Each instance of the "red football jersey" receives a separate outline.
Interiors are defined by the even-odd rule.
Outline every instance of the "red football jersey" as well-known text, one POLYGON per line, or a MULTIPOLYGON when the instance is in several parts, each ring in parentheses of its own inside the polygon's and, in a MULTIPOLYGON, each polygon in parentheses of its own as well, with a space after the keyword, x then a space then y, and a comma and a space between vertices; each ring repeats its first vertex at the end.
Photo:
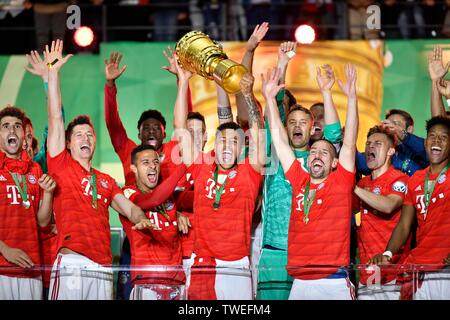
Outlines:
MULTIPOLYGON (((41 167, 23 154, 21 160, 6 159, 3 153, 0 152, 0 188, 0 240, 10 247, 23 250, 37 267, 41 264, 38 235, 37 215, 42 194, 42 190, 39 186, 38 181, 42 174, 41 167), (9 171, 21 173, 15 170, 16 165, 22 167, 24 175, 26 179, 28 200, 30 201, 30 206, 27 210, 22 203, 22 198, 16 185, 9 171)), ((0 254, 0 274, 18 277, 36 277, 41 274, 40 270, 24 269, 14 264, 10 263, 0 254)), ((23 191, 22 182, 20 184, 23 191)), ((22 178, 18 178, 21 182, 22 178)))
MULTIPOLYGON (((135 270, 131 272, 133 284, 140 283, 154 283, 177 284, 184 283, 185 279, 185 275, 182 269, 182 258, 181 243, 177 224, 176 209, 175 203, 173 199, 169 199, 163 204, 169 219, 155 210, 149 210, 146 214, 150 221, 160 227, 162 230, 141 230, 143 231, 132 230, 133 224, 125 217, 119 216, 130 243, 131 253, 131 267, 160 266, 166 266, 179 267, 180 271, 172 270, 156 272, 135 270)), ((135 186, 127 186, 123 188, 125 196, 132 201, 141 191, 135 186)))
MULTIPOLYGON (((383 213, 379 213, 361 200, 361 221, 360 225, 357 229, 358 245, 360 256, 360 264, 366 264, 368 260, 377 254, 384 252, 387 244, 396 225, 400 217, 401 209, 401 205, 396 211, 389 215, 383 213)), ((408 176, 397 170, 392 165, 386 172, 374 180, 369 175, 359 181, 358 186, 363 189, 367 190, 378 195, 387 196, 392 194, 397 195, 404 199, 407 187, 408 176)), ((410 244, 410 238, 403 247, 393 258, 393 264, 402 264, 409 252, 410 244)), ((381 283, 386 283, 395 279, 397 272, 383 272, 381 275, 381 283)), ((366 284, 367 280, 372 274, 362 269, 360 275, 360 282, 366 284)))
MULTIPOLYGON (((407 193, 405 198, 404 205, 415 206, 418 224, 416 236, 417 246, 411 250, 410 254, 407 259, 407 263, 424 264, 436 264, 440 265, 450 252, 450 171, 448 171, 439 178, 435 185, 433 193, 430 200, 428 210, 425 209, 424 192, 424 188, 425 178, 429 168, 418 171, 409 179, 407 193)), ((429 185, 438 178, 438 174, 430 174, 429 179, 429 185)))
POLYGON ((193 173, 194 185, 194 214, 195 236, 194 251, 198 257, 211 257, 228 261, 238 260, 250 254, 250 235, 253 215, 262 177, 260 173, 256 172, 248 162, 248 157, 245 162, 225 171, 219 171, 217 185, 214 179, 216 164, 208 164, 194 165, 193 173), (225 186, 220 201, 220 206, 217 210, 213 208, 216 190, 224 183, 226 177, 225 186))
POLYGON ((50 224, 46 227, 42 228, 38 228, 39 237, 40 243, 40 250, 41 260, 43 268, 42 272, 43 288, 49 288, 50 281, 51 275, 51 271, 53 263, 56 258, 57 254, 56 248, 57 242, 57 234, 51 233, 52 225, 50 224))
POLYGON ((99 264, 108 265, 112 263, 110 228, 109 221, 109 207, 114 197, 122 192, 113 178, 95 169, 97 192, 97 209, 92 206, 92 196, 91 173, 82 167, 77 161, 73 159, 68 151, 64 150, 55 157, 47 156, 49 174, 55 179, 57 186, 54 196, 54 210, 58 236, 57 252, 64 247, 83 255, 99 264))
MULTIPOLYGON (((135 142, 128 138, 126 131, 121 121, 118 111, 117 101, 116 100, 117 90, 116 86, 112 86, 105 85, 104 90, 104 108, 106 124, 109 132, 112 144, 122 163, 123 167, 125 182, 126 185, 131 185, 135 183, 135 174, 130 170, 131 160, 131 152, 138 146, 135 142)), ((172 152, 175 146, 177 146, 177 141, 172 140, 167 143, 163 144, 160 150, 161 172, 162 177, 168 177, 176 165, 173 160, 177 155, 177 151, 172 158, 172 152)))
POLYGON ((350 238, 352 207, 352 194, 355 183, 355 173, 349 172, 339 164, 336 170, 331 173, 325 181, 317 185, 310 183, 310 196, 315 189, 315 196, 309 214, 309 222, 304 224, 304 191, 310 176, 301 166, 300 162, 294 161, 286 175, 292 187, 293 192, 292 205, 288 237, 288 261, 287 270, 292 277, 305 280, 310 279, 320 279, 337 272, 337 268, 347 266, 350 261, 350 238))

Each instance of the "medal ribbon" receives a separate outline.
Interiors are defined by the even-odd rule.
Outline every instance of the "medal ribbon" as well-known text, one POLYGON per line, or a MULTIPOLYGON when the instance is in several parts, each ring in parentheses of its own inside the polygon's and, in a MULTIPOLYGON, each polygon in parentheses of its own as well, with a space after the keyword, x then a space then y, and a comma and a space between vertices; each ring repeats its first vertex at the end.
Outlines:
POLYGON ((429 176, 431 172, 431 168, 429 169, 425 178, 424 189, 424 194, 425 208, 426 212, 428 209, 429 203, 435 187, 436 183, 443 174, 449 169, 450 165, 450 162, 446 167, 442 169, 437 178, 432 183, 430 188, 428 188, 428 182, 429 176))
POLYGON ((304 198, 304 222, 305 224, 308 223, 309 219, 308 217, 310 209, 313 203, 313 201, 315 197, 315 193, 310 196, 312 197, 309 197, 310 180, 309 179, 305 189, 304 198))
POLYGON ((97 186, 96 181, 97 183, 97 178, 95 173, 93 169, 91 169, 91 179, 89 179, 92 187, 92 207, 96 209, 97 209, 98 205, 97 204, 97 186))
POLYGON ((216 169, 214 174, 215 190, 216 192, 215 197, 214 208, 219 208, 220 206, 220 200, 224 190, 226 183, 226 182, 228 178, 228 174, 220 188, 217 187, 218 175, 218 166, 216 166, 216 169))
POLYGON ((17 187, 22 198, 22 202, 27 202, 28 200, 27 188, 27 184, 26 180, 25 175, 20 175, 22 180, 23 187, 23 191, 20 185, 20 182, 16 176, 16 175, 11 172, 9 172, 13 179, 17 187))

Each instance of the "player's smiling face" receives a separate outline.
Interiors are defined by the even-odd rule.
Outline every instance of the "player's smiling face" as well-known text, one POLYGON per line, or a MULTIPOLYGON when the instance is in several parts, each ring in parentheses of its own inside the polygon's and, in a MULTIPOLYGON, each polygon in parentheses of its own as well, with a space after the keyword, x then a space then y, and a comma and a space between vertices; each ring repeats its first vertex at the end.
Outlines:
POLYGON ((286 126, 289 139, 291 146, 296 149, 300 149, 304 148, 308 145, 310 137, 312 133, 312 121, 311 116, 300 110, 296 110, 289 114, 286 122, 286 126))
POLYGON ((438 164, 444 161, 449 158, 450 154, 450 134, 449 129, 445 126, 441 124, 438 124, 430 128, 425 141, 425 146, 428 157, 431 164, 438 164))
POLYGON ((10 116, 6 116, 1 119, 0 124, 0 146, 1 150, 11 157, 15 157, 20 154, 23 149, 24 130, 22 125, 22 121, 16 117, 10 116))
POLYGON ((164 129, 162 123, 158 120, 153 118, 149 118, 142 122, 141 126, 140 126, 138 138, 140 139, 142 144, 154 146, 153 147, 158 150, 161 148, 165 135, 164 129))
POLYGON ((74 159, 85 159, 89 160, 92 159, 96 146, 96 138, 95 133, 93 129, 90 125, 86 124, 80 124, 75 126, 74 125, 69 143, 69 147, 71 154, 74 159))
POLYGON ((153 150, 146 150, 139 152, 136 156, 136 164, 131 167, 132 171, 135 173, 137 181, 146 186, 147 188, 152 189, 157 186, 160 172, 160 163, 159 156, 157 152, 153 150))
POLYGON ((312 178, 319 179, 326 178, 330 173, 337 165, 337 158, 335 158, 334 153, 330 144, 323 140, 319 140, 312 145, 310 151, 308 158, 308 166, 310 174, 312 178))
POLYGON ((232 129, 226 129, 217 132, 216 137, 215 146, 216 160, 221 167, 226 170, 232 168, 236 163, 238 154, 238 150, 240 150, 239 134, 236 130, 232 129))
POLYGON ((395 153, 395 149, 393 148, 392 144, 386 135, 382 133, 374 133, 368 137, 366 144, 365 152, 366 162, 369 169, 372 170, 377 169, 383 166, 388 160, 389 156, 391 156, 395 153))

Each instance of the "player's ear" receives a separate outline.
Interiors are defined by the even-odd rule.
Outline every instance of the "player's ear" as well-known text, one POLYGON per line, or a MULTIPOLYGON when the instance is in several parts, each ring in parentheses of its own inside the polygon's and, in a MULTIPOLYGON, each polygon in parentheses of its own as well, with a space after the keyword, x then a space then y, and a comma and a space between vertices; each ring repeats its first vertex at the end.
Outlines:
POLYGON ((393 156, 395 153, 395 149, 396 148, 392 147, 388 149, 387 155, 389 156, 393 156))
POLYGON ((411 124, 411 126, 408 126, 406 130, 409 134, 412 134, 414 130, 414 128, 411 124))
POLYGON ((338 158, 333 158, 332 163, 332 169, 335 169, 337 166, 338 162, 338 158))
POLYGON ((133 164, 131 164, 130 167, 131 171, 135 174, 137 173, 137 167, 133 164))

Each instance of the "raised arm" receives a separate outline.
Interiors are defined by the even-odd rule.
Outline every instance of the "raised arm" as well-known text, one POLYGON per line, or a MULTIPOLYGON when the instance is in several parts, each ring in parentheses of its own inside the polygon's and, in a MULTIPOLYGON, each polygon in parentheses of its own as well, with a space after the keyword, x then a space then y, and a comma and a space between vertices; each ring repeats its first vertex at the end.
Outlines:
POLYGON ((265 36, 269 28, 269 22, 264 22, 260 25, 256 25, 255 29, 247 42, 245 52, 241 62, 241 64, 247 68, 248 72, 252 73, 252 67, 253 63, 254 53, 256 49, 265 36))
POLYGON ((316 68, 317 72, 316 79, 323 98, 324 108, 324 115, 325 125, 335 124, 335 123, 339 122, 339 117, 334 104, 331 91, 333 86, 335 82, 335 76, 333 71, 330 65, 326 64, 316 68), (324 73, 322 74, 321 68, 323 69, 324 73))
POLYGON ((106 83, 104 89, 104 110, 106 126, 113 146, 116 152, 122 148, 126 143, 129 140, 124 126, 120 118, 117 101, 117 92, 116 81, 124 72, 127 66, 120 67, 120 62, 123 56, 117 52, 111 52, 109 61, 105 58, 105 77, 106 83))
POLYGON ((357 140, 359 123, 358 110, 356 91, 356 80, 357 76, 356 67, 352 64, 346 64, 344 68, 346 77, 346 81, 345 85, 341 80, 337 80, 341 89, 346 95, 348 100, 347 103, 347 112, 343 144, 339 156, 339 163, 348 171, 353 172, 355 167, 356 142, 357 140))
POLYGON ((178 81, 178 89, 176 101, 174 109, 174 122, 173 122, 175 130, 180 129, 186 129, 186 124, 188 112, 188 104, 187 102, 188 98, 188 94, 189 80, 193 74, 189 71, 185 70, 178 64, 176 55, 174 53, 175 65, 177 71, 178 81))
POLYGON ((448 71, 450 66, 450 62, 444 67, 442 59, 442 50, 439 46, 435 46, 432 53, 428 57, 428 68, 429 74, 431 81, 431 113, 432 117, 439 116, 444 116, 446 115, 444 106, 439 88, 440 80, 446 75, 448 71))
POLYGON ((254 98, 253 91, 254 77, 249 73, 245 74, 240 83, 241 91, 246 103, 248 109, 250 132, 251 136, 249 158, 251 164, 256 171, 261 172, 261 170, 265 164, 265 133, 263 130, 263 120, 261 116, 261 111, 254 98))
POLYGON ((262 82, 262 92, 266 102, 266 115, 275 150, 283 168, 284 172, 287 172, 296 158, 293 151, 290 146, 288 136, 280 117, 279 111, 277 107, 275 97, 279 90, 284 87, 284 84, 278 84, 279 78, 282 72, 278 69, 272 70, 268 69, 266 79, 263 74, 261 74, 262 82))
POLYGON ((66 147, 64 121, 63 121, 61 100, 60 83, 60 77, 59 73, 60 69, 68 60, 73 55, 68 55, 64 58, 62 57, 63 45, 63 40, 55 40, 57 41, 52 41, 51 50, 46 45, 46 56, 48 57, 48 61, 53 61, 49 64, 48 95, 48 130, 47 149, 50 157, 54 157, 63 151, 66 147))
MULTIPOLYGON (((269 24, 267 22, 263 22, 261 25, 257 25, 254 30, 252 34, 247 42, 245 52, 241 64, 246 67, 246 68, 251 75, 253 74, 252 72, 253 60, 255 51, 266 34, 269 28, 269 24)), ((237 117, 240 126, 244 128, 249 124, 249 120, 247 110, 247 104, 244 97, 241 92, 236 94, 237 117)))
POLYGON ((280 69, 281 73, 279 81, 280 84, 285 84, 285 81, 287 69, 289 63, 294 57, 296 53, 296 42, 294 42, 289 41, 281 44, 278 50, 278 57, 277 68, 280 69))
MULTIPOLYGON (((179 79, 177 70, 173 51, 169 45, 168 48, 168 54, 164 49, 163 52, 164 55, 168 61, 169 65, 167 66, 162 66, 161 68, 175 75, 177 79, 177 84, 179 80, 179 79)), ((187 101, 188 105, 188 111, 192 111, 193 108, 190 88, 188 85, 188 97, 187 101)))
MULTIPOLYGON (((217 101, 217 112, 219 121, 219 125, 225 123, 229 122, 233 122, 233 115, 230 100, 228 95, 226 91, 221 87, 217 84, 216 83, 217 101)), ((240 122, 243 120, 239 118, 240 122)), ((243 100, 243 96, 241 94, 242 98, 243 100)))

